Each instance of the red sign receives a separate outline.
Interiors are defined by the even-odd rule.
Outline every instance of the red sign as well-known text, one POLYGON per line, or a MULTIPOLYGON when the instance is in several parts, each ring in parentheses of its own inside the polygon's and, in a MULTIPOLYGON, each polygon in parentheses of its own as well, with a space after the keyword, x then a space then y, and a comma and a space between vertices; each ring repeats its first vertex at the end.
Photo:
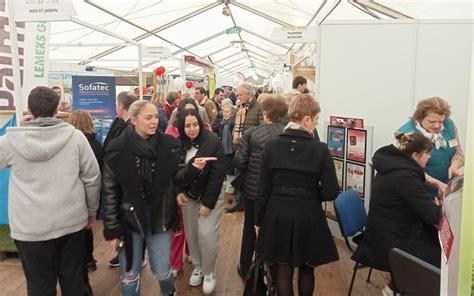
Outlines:
POLYGON ((440 240, 441 247, 443 251, 446 262, 449 260, 450 255, 452 247, 454 240, 454 235, 447 216, 445 212, 443 210, 443 213, 441 217, 437 227, 439 231, 438 235, 440 240))
POLYGON ((333 126, 338 126, 352 128, 356 128, 363 129, 364 127, 364 119, 358 118, 352 118, 336 116, 330 116, 330 125, 333 126))

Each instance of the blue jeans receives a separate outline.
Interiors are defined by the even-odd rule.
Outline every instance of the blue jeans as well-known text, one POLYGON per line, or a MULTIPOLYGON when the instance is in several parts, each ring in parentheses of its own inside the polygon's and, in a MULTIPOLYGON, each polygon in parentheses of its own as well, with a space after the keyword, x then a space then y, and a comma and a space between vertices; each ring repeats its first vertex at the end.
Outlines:
MULTIPOLYGON (((158 233, 153 235, 148 227, 145 227, 145 238, 148 252, 149 262, 152 272, 157 280, 159 281, 161 292, 164 295, 172 294, 175 289, 174 279, 170 263, 170 254, 172 231, 170 230, 162 233, 158 233)), ((143 238, 139 233, 133 232, 133 261, 131 270, 126 273, 126 261, 125 248, 119 254, 119 259, 121 271, 121 277, 122 295, 127 296, 133 296, 140 295, 140 276, 142 268, 143 248, 143 238)))

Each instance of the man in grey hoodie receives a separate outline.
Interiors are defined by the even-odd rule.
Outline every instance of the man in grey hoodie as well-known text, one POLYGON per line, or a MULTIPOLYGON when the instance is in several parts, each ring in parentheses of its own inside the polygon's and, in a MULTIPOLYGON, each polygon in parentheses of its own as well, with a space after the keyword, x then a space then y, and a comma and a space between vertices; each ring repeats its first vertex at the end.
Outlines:
POLYGON ((0 168, 11 167, 9 186, 9 219, 12 237, 18 250, 27 282, 28 295, 56 295, 56 287, 58 279, 63 295, 74 295, 83 296, 85 292, 83 281, 84 229, 94 223, 99 204, 100 190, 100 173, 98 164, 85 136, 72 126, 55 117, 59 102, 59 96, 50 88, 40 86, 33 89, 28 97, 28 108, 33 117, 21 127, 8 128, 5 136, 0 137, 0 168))

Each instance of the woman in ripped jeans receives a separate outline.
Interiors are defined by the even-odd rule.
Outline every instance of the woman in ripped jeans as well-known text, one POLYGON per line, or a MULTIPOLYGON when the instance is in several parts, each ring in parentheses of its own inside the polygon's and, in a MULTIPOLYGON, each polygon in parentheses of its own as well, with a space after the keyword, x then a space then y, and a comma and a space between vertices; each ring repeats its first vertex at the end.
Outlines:
MULTIPOLYGON (((173 180, 179 170, 178 165, 181 159, 181 152, 180 145, 174 138, 157 131, 158 121, 156 106, 147 101, 140 100, 133 103, 129 108, 129 112, 132 125, 125 130, 119 137, 110 142, 106 150, 103 177, 104 237, 118 251, 121 270, 121 277, 122 295, 140 295, 140 279, 144 238, 147 245, 149 261, 152 272, 159 282, 162 295, 175 295, 176 291, 172 270, 169 261, 172 230, 178 221, 176 195, 173 186, 173 180)), ((186 176, 190 178, 199 175, 201 170, 205 166, 205 162, 197 158, 193 163, 181 169, 181 177, 186 176)))

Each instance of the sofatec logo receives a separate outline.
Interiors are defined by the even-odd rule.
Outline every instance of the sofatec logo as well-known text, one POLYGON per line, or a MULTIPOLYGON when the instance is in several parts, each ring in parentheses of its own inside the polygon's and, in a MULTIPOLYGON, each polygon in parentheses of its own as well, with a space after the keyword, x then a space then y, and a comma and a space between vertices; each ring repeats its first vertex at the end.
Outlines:
POLYGON ((108 83, 102 82, 93 82, 95 83, 86 84, 82 83, 78 85, 80 94, 93 94, 108 95, 110 87, 108 83))

